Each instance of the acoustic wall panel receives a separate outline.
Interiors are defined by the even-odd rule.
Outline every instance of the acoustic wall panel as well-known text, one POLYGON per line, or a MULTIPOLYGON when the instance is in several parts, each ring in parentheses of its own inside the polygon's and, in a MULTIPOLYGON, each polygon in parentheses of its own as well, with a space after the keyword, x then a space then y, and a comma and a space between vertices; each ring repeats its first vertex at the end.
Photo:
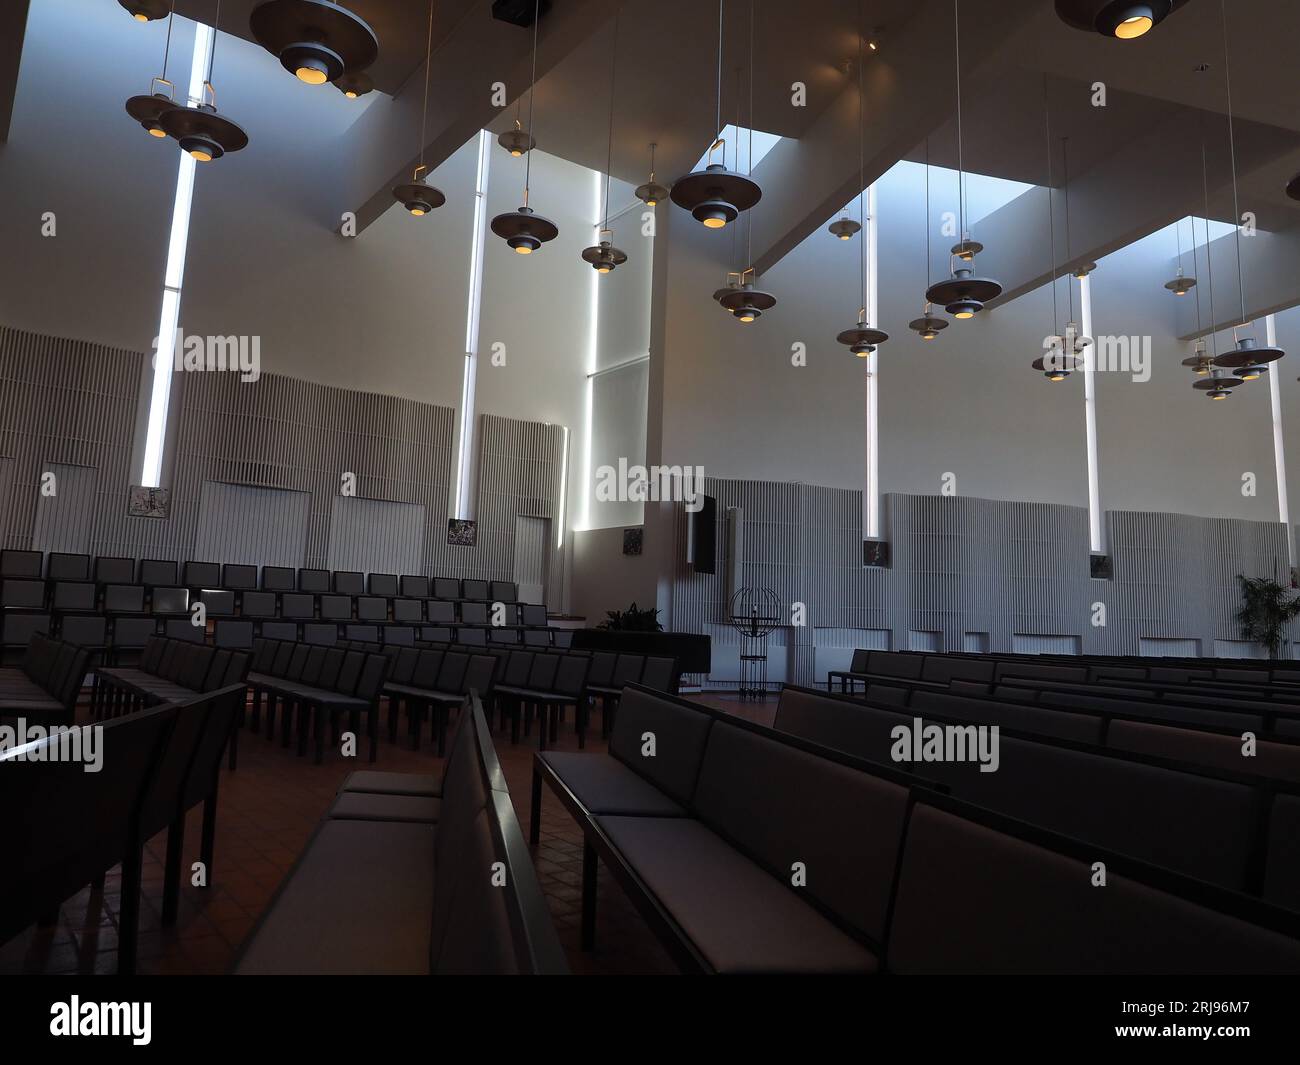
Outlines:
POLYGON ((90 553, 95 531, 97 489, 99 481, 99 471, 96 467, 47 462, 42 465, 42 483, 38 495, 31 549, 47 552, 90 553))
POLYGON ((305 492, 210 481, 201 485, 198 523, 192 559, 196 561, 217 561, 237 564, 301 568, 304 564, 311 496, 305 492))
POLYGON ((326 567, 332 570, 417 574, 423 572, 424 534, 426 519, 425 507, 414 504, 347 496, 335 496, 332 501, 326 567))

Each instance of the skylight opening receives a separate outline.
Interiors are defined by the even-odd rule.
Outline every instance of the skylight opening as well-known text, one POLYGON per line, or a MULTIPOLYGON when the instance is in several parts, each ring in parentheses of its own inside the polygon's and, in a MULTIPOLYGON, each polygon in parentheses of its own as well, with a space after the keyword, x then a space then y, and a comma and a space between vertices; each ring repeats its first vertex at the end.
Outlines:
MULTIPOLYGON (((713 154, 712 162, 721 163, 730 170, 747 174, 751 168, 757 166, 761 161, 783 137, 758 130, 752 130, 752 161, 750 142, 751 130, 728 123, 716 138, 724 141, 724 145, 713 154)), ((707 149, 692 170, 703 170, 710 162, 710 153, 707 149)))

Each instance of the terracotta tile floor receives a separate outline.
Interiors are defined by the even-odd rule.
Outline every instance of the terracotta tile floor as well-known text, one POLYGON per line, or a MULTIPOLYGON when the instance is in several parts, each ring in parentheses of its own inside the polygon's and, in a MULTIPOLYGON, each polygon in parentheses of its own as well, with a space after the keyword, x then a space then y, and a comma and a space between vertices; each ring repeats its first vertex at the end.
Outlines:
MULTIPOLYGON (((138 971, 144 974, 217 974, 229 971, 238 949, 328 807, 346 773, 367 763, 328 756, 321 767, 245 730, 241 733, 238 771, 222 773, 214 864, 208 889, 193 888, 184 879, 177 925, 164 930, 160 920, 166 835, 161 834, 148 842, 144 869, 138 971)), ((545 788, 540 841, 533 858, 573 972, 587 974, 675 972, 675 967, 620 888, 601 866, 598 883, 596 950, 586 954, 579 949, 582 836, 572 819, 545 788)), ((102 894, 87 888, 65 902, 53 928, 32 928, 0 947, 0 973, 113 973, 117 964, 117 921, 121 898, 120 871, 108 873, 102 894)), ((533 739, 511 747, 508 731, 493 735, 521 825, 528 830, 533 739)), ((441 773, 442 762, 427 744, 418 752, 382 740, 375 769, 441 773)), ((776 703, 741 703, 729 696, 691 696, 711 705, 769 725, 776 703)), ((194 809, 187 820, 183 869, 197 860, 202 809, 194 809)), ((577 750, 571 719, 560 733, 558 749, 577 750)), ((603 752, 596 713, 587 749, 603 752)))

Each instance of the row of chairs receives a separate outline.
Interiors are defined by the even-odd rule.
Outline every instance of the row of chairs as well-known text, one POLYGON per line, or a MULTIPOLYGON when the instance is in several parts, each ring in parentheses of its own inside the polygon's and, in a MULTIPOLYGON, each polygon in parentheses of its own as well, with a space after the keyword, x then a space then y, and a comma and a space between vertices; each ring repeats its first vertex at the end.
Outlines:
POLYGON ((0 716, 36 718, 44 725, 71 725, 75 717, 76 702, 84 681, 90 657, 89 652, 73 643, 56 640, 38 633, 29 638, 21 668, 0 669, 0 716))
POLYGON ((87 581, 59 581, 51 583, 30 578, 7 578, 0 582, 0 606, 7 610, 50 611, 56 614, 103 613, 111 616, 149 614, 162 617, 188 614, 200 602, 206 616, 240 616, 252 619, 276 619, 393 622, 408 623, 543 626, 547 624, 546 608, 538 604, 351 595, 260 591, 238 592, 206 588, 193 593, 186 586, 100 585, 87 581))
POLYGON ((346 713, 353 736, 360 736, 361 718, 365 715, 371 762, 377 759, 379 697, 388 674, 390 660, 387 654, 353 649, 347 646, 330 647, 261 639, 254 646, 247 681, 252 693, 251 727, 254 732, 261 728, 262 705, 266 705, 265 726, 267 741, 274 739, 278 711, 282 746, 288 748, 296 726, 299 756, 306 755, 309 736, 314 735, 316 764, 322 763, 327 725, 336 744, 341 739, 340 720, 346 713))
POLYGON ((161 703, 183 701, 196 695, 242 683, 249 668, 249 656, 243 653, 180 640, 156 637, 148 642, 137 667, 98 666, 94 672, 90 707, 92 720, 116 717, 161 703))
POLYGON ((121 864, 121 897, 116 920, 118 974, 135 972, 145 842, 166 830, 162 926, 174 925, 178 912, 186 813, 203 804, 200 859, 204 864, 208 890, 215 884, 215 838, 220 761, 246 693, 242 685, 230 686, 178 704, 168 704, 101 724, 82 726, 82 730, 99 729, 100 771, 85 772, 83 763, 56 755, 69 741, 66 733, 23 748, 0 752, 0 806, 7 814, 4 862, 0 862, 0 942, 6 941, 33 923, 53 924, 62 903, 88 885, 102 891, 107 870, 121 864))
POLYGON ((149 587, 181 586, 193 590, 205 589, 237 591, 304 592, 314 594, 362 595, 517 602, 518 586, 512 581, 363 572, 353 571, 188 561, 181 566, 172 561, 109 556, 53 552, 46 557, 42 551, 0 550, 0 578, 31 578, 49 581, 92 582, 100 586, 112 584, 137 584, 149 587))

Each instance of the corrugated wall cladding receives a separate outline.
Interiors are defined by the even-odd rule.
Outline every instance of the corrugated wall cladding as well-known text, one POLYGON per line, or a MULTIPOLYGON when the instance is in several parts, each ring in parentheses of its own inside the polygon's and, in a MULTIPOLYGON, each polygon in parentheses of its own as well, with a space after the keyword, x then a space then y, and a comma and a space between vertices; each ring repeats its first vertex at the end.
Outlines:
POLYGON ((8 468, 7 489, 0 517, 0 545, 28 549, 34 544, 42 474, 56 464, 93 468, 94 512, 82 533, 92 551, 124 514, 134 429, 144 357, 136 352, 83 342, 58 339, 0 326, 0 462, 8 468))
MULTIPOLYGON (((739 640, 726 626, 726 509, 744 509, 742 584, 772 587, 788 613, 792 602, 804 602, 812 633, 773 635, 773 658, 784 653, 797 680, 816 681, 856 647, 908 648, 919 641, 948 650, 1073 650, 1101 654, 1137 654, 1153 640, 1198 641, 1206 653, 1240 636, 1235 618, 1240 602, 1236 574, 1287 577, 1285 529, 1279 524, 1134 512, 1108 513, 1109 541, 1115 579, 1104 582, 1090 578, 1087 512, 1077 507, 936 496, 886 495, 883 513, 892 556, 890 569, 866 569, 861 566, 861 495, 857 492, 813 486, 708 478, 704 490, 717 499, 718 575, 697 575, 683 559, 687 516, 679 507, 671 628, 710 632, 723 647, 739 640)), ((715 668, 714 681, 730 682, 725 666, 715 668)))
MULTIPOLYGON (((484 416, 479 481, 479 548, 449 548, 445 538, 454 449, 454 410, 409 399, 348 390, 266 373, 255 383, 241 383, 235 373, 190 373, 174 380, 173 402, 179 409, 169 520, 131 518, 126 515, 134 426, 147 358, 142 354, 0 327, 0 467, 10 488, 0 500, 0 543, 7 547, 30 548, 35 534, 41 473, 55 463, 93 469, 95 506, 84 527, 74 531, 88 553, 169 559, 253 560, 223 546, 223 535, 198 537, 205 486, 223 484, 304 493, 309 497, 302 565, 327 566, 331 516, 346 472, 355 475, 356 497, 421 506, 426 516, 419 548, 420 572, 512 580, 516 515, 557 518, 561 491, 562 427, 484 416)), ((222 517, 227 536, 237 536, 242 512, 222 517)), ((564 575, 552 546, 551 581, 564 575)), ((275 553, 290 552, 293 545, 279 543, 275 553)), ((400 557, 416 557, 405 547, 400 557)))

